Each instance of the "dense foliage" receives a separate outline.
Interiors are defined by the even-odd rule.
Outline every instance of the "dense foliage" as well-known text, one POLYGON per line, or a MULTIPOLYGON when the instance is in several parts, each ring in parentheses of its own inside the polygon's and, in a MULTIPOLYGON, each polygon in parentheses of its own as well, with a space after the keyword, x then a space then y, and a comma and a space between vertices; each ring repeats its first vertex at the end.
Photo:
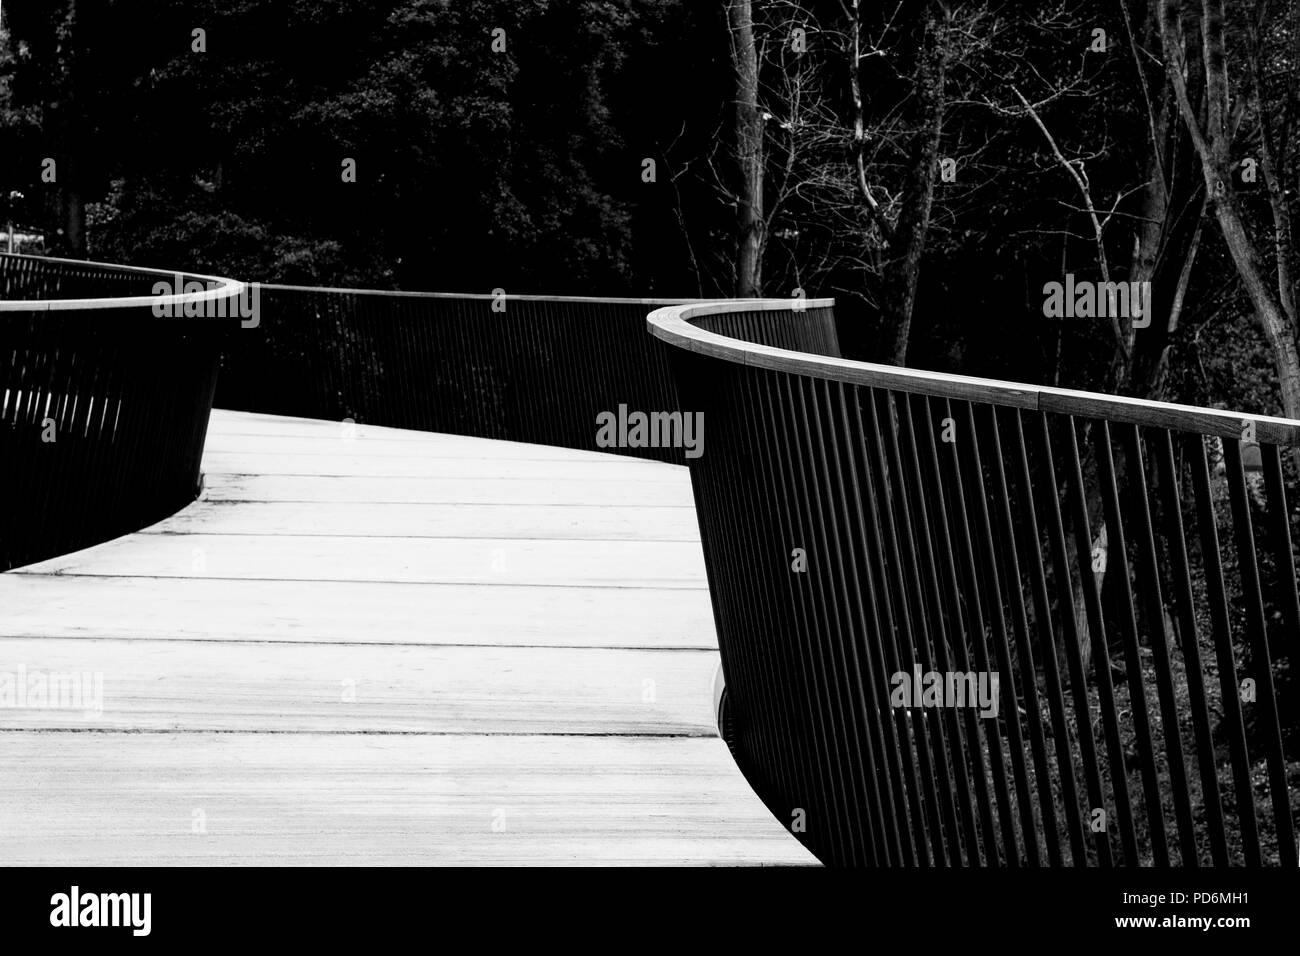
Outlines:
MULTIPOLYGON (((724 6, 669 0, 239 0, 28 3, 6 3, 0 45, 0 194, 20 224, 45 233, 50 249, 282 281, 387 287, 647 295, 729 294, 733 289, 738 186, 732 146, 733 79, 724 6), (69 191, 84 208, 85 236, 60 233, 69 191), (43 182, 43 158, 57 157, 61 184, 43 182), (356 182, 343 182, 341 163, 356 162, 356 182), (492 49, 497 28, 504 30, 504 52, 492 49)), ((1066 271, 1098 279, 1095 241, 1072 179, 1012 91, 1023 91, 1065 155, 1086 173, 1099 211, 1115 210, 1103 237, 1119 279, 1140 221, 1151 121, 1145 100, 1159 97, 1159 49, 1151 10, 1130 3, 1131 29, 1114 3, 1074 2, 1022 15, 1015 4, 951 4, 938 155, 955 161, 955 180, 937 182, 919 264, 909 364, 1086 387, 1104 387, 1113 344, 1102 322, 1043 319, 1041 289, 1066 271)), ((838 296, 854 353, 871 356, 894 259, 853 194, 853 130, 841 3, 756 3, 768 169, 764 293, 838 296), (798 23, 807 29, 805 53, 791 53, 789 38, 798 23)), ((1167 343, 1158 329, 1138 339, 1139 362, 1152 363, 1168 344, 1161 397, 1265 412, 1281 410, 1268 377, 1223 374, 1225 353, 1267 370, 1264 343, 1219 237, 1205 228, 1178 327, 1167 343)), ((861 78, 868 167, 883 202, 906 199, 919 28, 886 6, 866 5, 861 78)), ((1154 275, 1158 306, 1165 308, 1202 210, 1185 134, 1174 128, 1170 222, 1154 275)), ((1252 218, 1267 215, 1267 200, 1262 189, 1243 193, 1252 218)), ((1270 94, 1290 110, 1293 91, 1270 94)))

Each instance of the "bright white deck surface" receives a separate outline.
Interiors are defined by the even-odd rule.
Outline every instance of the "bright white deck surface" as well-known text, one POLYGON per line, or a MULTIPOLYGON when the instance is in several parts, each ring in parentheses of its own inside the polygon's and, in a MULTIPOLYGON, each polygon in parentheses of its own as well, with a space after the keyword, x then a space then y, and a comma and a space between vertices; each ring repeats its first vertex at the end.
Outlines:
POLYGON ((0 576, 0 674, 103 673, 103 714, 44 708, 0 708, 0 861, 12 864, 788 864, 813 860, 754 797, 715 731, 709 690, 718 655, 687 470, 597 453, 360 426, 350 439, 338 423, 216 411, 203 460, 207 486, 200 501, 143 532, 0 576))

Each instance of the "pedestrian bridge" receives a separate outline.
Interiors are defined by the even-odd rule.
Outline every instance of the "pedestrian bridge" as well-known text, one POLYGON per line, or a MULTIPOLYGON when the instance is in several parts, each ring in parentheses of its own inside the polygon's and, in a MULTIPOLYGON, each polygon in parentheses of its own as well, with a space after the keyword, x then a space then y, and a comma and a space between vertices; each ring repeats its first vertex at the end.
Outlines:
POLYGON ((268 286, 186 276, 97 264, 0 256, 0 559, 0 821, 13 863, 708 864, 967 865, 1296 864, 1294 722, 1282 677, 1300 636, 1289 450, 1300 441, 1300 422, 854 363, 839 357, 831 303, 641 301, 384 293, 268 286), (660 443, 603 449, 597 422, 623 410, 699 414, 699 456, 660 443), (996 713, 895 698, 900 675, 999 675, 996 713))

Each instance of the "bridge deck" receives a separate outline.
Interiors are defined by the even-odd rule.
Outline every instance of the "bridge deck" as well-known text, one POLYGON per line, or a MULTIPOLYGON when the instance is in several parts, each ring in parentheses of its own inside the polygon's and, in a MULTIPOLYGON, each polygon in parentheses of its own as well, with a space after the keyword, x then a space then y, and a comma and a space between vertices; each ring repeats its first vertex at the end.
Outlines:
POLYGON ((0 825, 7 863, 80 864, 157 863, 804 863, 813 861, 752 794, 715 732, 710 707, 716 645, 687 473, 673 466, 553 448, 359 426, 215 411, 205 454, 206 489, 200 501, 144 532, 0 576, 0 674, 103 673, 103 714, 35 706, 0 710, 0 825))

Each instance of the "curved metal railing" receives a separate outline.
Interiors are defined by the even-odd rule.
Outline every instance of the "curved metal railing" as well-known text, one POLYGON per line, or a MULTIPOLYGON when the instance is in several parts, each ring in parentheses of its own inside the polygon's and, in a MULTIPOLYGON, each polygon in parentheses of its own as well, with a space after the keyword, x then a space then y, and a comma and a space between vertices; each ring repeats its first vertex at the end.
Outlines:
POLYGON ((13 567, 129 532, 164 516, 194 497, 220 352, 229 353, 220 405, 610 451, 690 463, 725 673, 730 745, 756 790, 822 860, 840 864, 1297 863, 1287 776, 1297 697, 1284 668, 1300 636, 1294 533, 1282 449, 1300 444, 1300 422, 858 363, 840 359, 831 302, 717 302, 663 307, 640 330, 648 300, 407 294, 265 286, 249 306, 241 283, 100 264, 0 256, 0 568, 13 567), (709 437, 698 458, 671 443, 602 445, 599 421, 624 410, 705 415, 709 437))
POLYGON ((200 464, 220 355, 227 334, 249 309, 243 283, 212 277, 78 261, 0 254, 0 572, 94 544, 137 529, 171 514, 198 494, 200 464))
POLYGON ((1300 442, 1300 422, 860 363, 807 352, 799 322, 827 325, 832 303, 823 299, 799 315, 788 302, 670 306, 649 315, 649 331, 667 344, 683 407, 703 412, 710 438, 706 454, 690 462, 738 762, 768 807, 825 862, 849 865, 1297 864, 1296 827, 1289 801, 1287 744, 1295 761, 1296 687, 1277 694, 1300 638, 1293 511, 1288 505, 1283 450, 1300 442))
POLYGON ((399 292, 260 285, 261 323, 238 337, 226 363, 217 398, 218 407, 370 424, 619 453, 680 463, 683 449, 664 445, 639 447, 600 444, 597 418, 620 410, 671 413, 678 404, 662 346, 643 331, 647 309, 681 300, 620 299, 549 296, 399 292))

